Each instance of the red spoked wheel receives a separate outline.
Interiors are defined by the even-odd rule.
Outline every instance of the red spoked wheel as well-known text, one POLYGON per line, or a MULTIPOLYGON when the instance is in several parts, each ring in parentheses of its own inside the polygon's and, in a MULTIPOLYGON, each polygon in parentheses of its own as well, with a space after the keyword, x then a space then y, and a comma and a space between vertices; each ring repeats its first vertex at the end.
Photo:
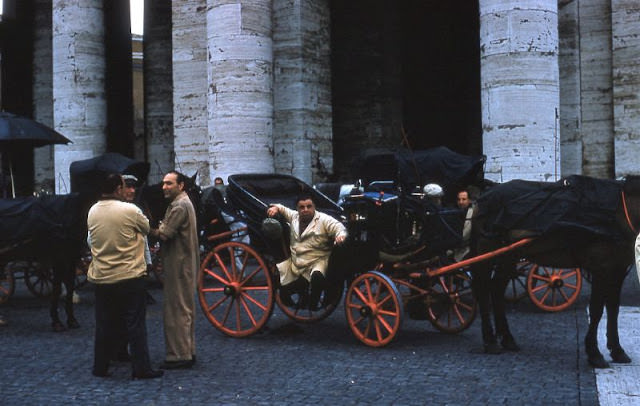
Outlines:
POLYGON ((355 337, 368 346, 379 347, 389 344, 396 336, 402 323, 403 313, 403 307, 401 297, 393 281, 385 275, 376 271, 365 273, 357 277, 349 286, 345 300, 345 311, 348 324, 355 337))
POLYGON ((261 256, 252 248, 246 244, 234 242, 226 242, 215 247, 201 263, 198 278, 198 294, 201 307, 209 321, 219 330, 225 334, 234 337, 245 337, 259 332, 266 324, 273 310, 274 304, 274 293, 272 281, 268 268, 261 256))
POLYGON ((527 286, 527 278, 532 264, 528 261, 523 259, 516 263, 515 267, 512 271, 510 280, 505 291, 505 300, 510 303, 514 303, 528 295, 527 286))
POLYGON ((457 270, 436 278, 435 282, 432 287, 432 293, 427 301, 428 315, 431 322, 439 331, 452 334, 463 331, 471 325, 477 314, 476 298, 473 294, 471 286, 471 276, 465 270, 457 270))
POLYGON ((15 289, 15 281, 13 273, 8 265, 0 268, 0 304, 7 302, 10 296, 14 293, 15 289))
POLYGON ((308 304, 309 290, 307 289, 291 293, 291 304, 285 304, 281 296, 280 291, 276 294, 276 302, 285 315, 291 319, 301 323, 314 323, 322 320, 328 317, 337 307, 342 297, 344 289, 344 284, 340 283, 336 285, 328 287, 321 295, 319 302, 321 307, 314 309, 310 308, 308 304))
POLYGON ((562 311, 572 305, 577 299, 581 290, 582 282, 581 272, 580 268, 558 268, 543 266, 532 264, 527 280, 527 287, 530 298, 537 307, 543 310, 551 312, 562 311))

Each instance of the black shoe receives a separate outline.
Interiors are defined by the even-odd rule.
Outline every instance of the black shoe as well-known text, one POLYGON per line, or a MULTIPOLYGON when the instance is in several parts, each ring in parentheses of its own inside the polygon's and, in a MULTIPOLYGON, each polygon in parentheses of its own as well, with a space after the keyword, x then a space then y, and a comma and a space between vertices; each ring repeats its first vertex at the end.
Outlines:
POLYGON ((167 361, 160 365, 161 370, 162 369, 168 370, 177 369, 190 369, 195 363, 196 362, 193 359, 189 360, 167 361))
POLYGON ((132 379, 149 379, 158 378, 164 375, 164 371, 160 370, 149 370, 145 372, 140 374, 136 374, 134 371, 132 374, 132 379))
POLYGON ((312 273, 310 284, 309 304, 309 308, 314 311, 319 309, 318 303, 325 286, 325 278, 321 272, 317 272, 317 271, 312 273))
POLYGON ((113 374, 107 371, 99 371, 93 370, 92 373, 94 376, 99 377, 105 378, 113 376, 111 375, 113 374))
POLYGON ((131 360, 131 356, 127 353, 129 352, 125 352, 121 353, 116 354, 116 356, 111 359, 111 361, 124 362, 130 362, 131 360))

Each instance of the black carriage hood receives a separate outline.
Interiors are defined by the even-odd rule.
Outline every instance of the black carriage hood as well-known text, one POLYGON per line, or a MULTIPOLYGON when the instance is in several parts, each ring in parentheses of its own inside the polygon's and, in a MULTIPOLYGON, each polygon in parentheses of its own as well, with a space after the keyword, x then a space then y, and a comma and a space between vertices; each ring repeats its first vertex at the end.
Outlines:
POLYGON ((483 232, 491 234, 500 234, 515 230, 525 230, 532 235, 541 235, 556 231, 569 231, 582 233, 583 236, 604 236, 612 238, 620 238, 620 231, 616 224, 616 212, 621 200, 622 182, 611 180, 597 179, 585 176, 573 175, 556 182, 539 182, 520 180, 515 180, 494 186, 483 193, 478 199, 478 215, 485 217, 483 232))
POLYGON ((404 148, 388 149, 368 149, 362 152, 354 161, 352 167, 352 175, 368 184, 372 181, 391 180, 399 183, 410 190, 416 186, 422 186, 428 183, 437 183, 447 190, 478 184, 483 181, 484 177, 483 171, 486 158, 482 155, 469 156, 457 153, 443 146, 430 149, 413 151, 404 148))
POLYGON ((71 192, 87 193, 98 196, 98 188, 105 176, 110 173, 130 174, 135 176, 142 182, 146 179, 150 169, 149 163, 135 160, 127 157, 118 153, 106 153, 89 159, 76 161, 72 162, 70 167, 71 192))

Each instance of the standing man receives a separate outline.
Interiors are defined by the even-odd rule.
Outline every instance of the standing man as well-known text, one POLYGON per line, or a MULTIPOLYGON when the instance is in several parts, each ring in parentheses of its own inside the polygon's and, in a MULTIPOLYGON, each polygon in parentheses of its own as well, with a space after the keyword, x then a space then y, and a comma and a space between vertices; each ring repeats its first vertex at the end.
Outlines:
POLYGON ((184 369, 191 368, 195 363, 196 358, 195 337, 195 292, 196 274, 199 264, 199 248, 195 210, 185 190, 185 176, 179 172, 171 171, 164 176, 162 186, 164 197, 170 202, 164 217, 158 229, 153 229, 151 234, 162 241, 161 251, 165 276, 164 285, 164 302, 163 309, 166 352, 165 362, 160 366, 164 369, 184 369))
POLYGON ((316 311, 321 293, 325 285, 325 275, 333 245, 343 243, 347 235, 344 225, 329 215, 316 211, 315 205, 310 194, 303 194, 298 197, 296 201, 297 212, 279 204, 274 204, 267 209, 267 213, 270 218, 280 213, 290 225, 290 258, 278 264, 277 267, 280 275, 281 297, 286 304, 291 305, 290 291, 296 288, 302 278, 311 285, 310 299, 310 308, 316 311))
POLYGON ((469 195, 469 189, 462 189, 457 194, 457 206, 462 212, 460 218, 462 222, 461 233, 462 242, 461 246, 454 249, 454 260, 458 262, 464 259, 469 254, 470 250, 471 224, 475 207, 469 195))
POLYGON ((95 292, 95 312, 96 324, 93 375, 100 377, 110 376, 108 369, 110 359, 115 349, 122 326, 126 326, 126 336, 131 349, 132 377, 140 379, 156 378, 162 376, 164 372, 151 369, 147 343, 145 282, 146 268, 144 257, 144 239, 149 231, 149 221, 136 206, 122 201, 124 197, 124 184, 121 174, 109 174, 101 188, 101 199, 89 209, 87 222, 91 252, 93 258, 88 271, 88 280, 96 285, 95 292))

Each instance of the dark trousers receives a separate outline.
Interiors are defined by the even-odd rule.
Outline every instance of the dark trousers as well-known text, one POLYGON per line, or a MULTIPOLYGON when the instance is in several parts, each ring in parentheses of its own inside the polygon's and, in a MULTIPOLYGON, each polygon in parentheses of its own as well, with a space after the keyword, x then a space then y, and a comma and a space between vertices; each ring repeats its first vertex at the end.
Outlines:
POLYGON ((97 284, 95 291, 95 312, 96 324, 93 373, 106 373, 110 360, 120 341, 119 337, 122 331, 122 326, 126 326, 126 333, 127 341, 130 347, 133 370, 135 374, 143 374, 151 370, 147 341, 146 320, 146 294, 144 278, 135 278, 112 284, 97 284))

